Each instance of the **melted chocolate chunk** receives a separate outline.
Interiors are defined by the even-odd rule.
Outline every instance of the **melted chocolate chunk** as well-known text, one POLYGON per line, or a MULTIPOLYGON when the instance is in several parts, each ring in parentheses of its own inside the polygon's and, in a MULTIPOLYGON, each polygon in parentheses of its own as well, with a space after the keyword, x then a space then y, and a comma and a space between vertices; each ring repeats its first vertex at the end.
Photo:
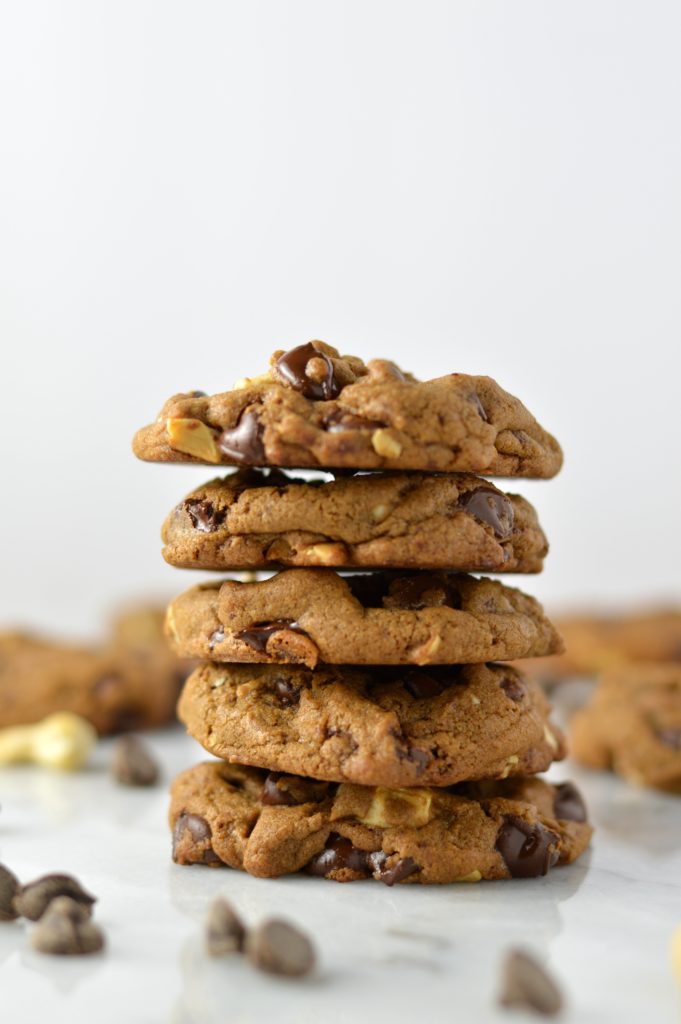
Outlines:
POLYGON ((225 639, 224 625, 220 625, 210 636, 208 644, 209 650, 212 652, 217 645, 225 639))
POLYGON ((243 641, 259 653, 265 653, 269 638, 275 633, 285 629, 306 635, 294 619, 281 619, 266 623, 256 623, 234 634, 235 638, 243 641))
POLYGON ((526 689, 520 678, 513 676, 507 676, 501 680, 499 685, 509 698, 515 702, 520 702, 524 697, 526 693, 526 689))
POLYGON ((662 744, 675 750, 681 750, 681 726, 674 727, 671 726, 667 727, 658 727, 655 732, 657 738, 662 744))
POLYGON ((498 540, 507 540, 512 536, 514 524, 514 513, 512 504, 507 496, 490 488, 481 486, 473 490, 461 494, 456 504, 479 522, 490 527, 498 540))
POLYGON ((300 700, 300 690, 292 683, 284 677, 279 677, 274 684, 274 692, 280 706, 285 707, 293 706, 298 704, 300 700))
POLYGON ((581 795, 572 782, 565 782, 554 787, 556 792, 554 800, 554 815, 558 819, 580 822, 587 822, 586 808, 581 795))
POLYGON ((448 688, 449 683, 441 678, 436 677, 435 675, 427 672, 414 670, 406 672, 403 678, 403 683, 404 687, 410 695, 416 699, 426 699, 438 697, 448 688))
POLYGON ((217 440, 217 445, 223 453, 238 463, 249 464, 262 464, 265 460, 265 452, 262 438, 263 428, 258 416, 253 410, 243 410, 234 428, 223 430, 217 440))
POLYGON ((420 866, 410 857, 405 857, 399 859, 393 867, 380 873, 380 880, 389 887, 401 881, 412 874, 420 870, 420 866))
POLYGON ((207 393, 201 390, 193 390, 187 393, 186 393, 185 397, 194 398, 207 397, 207 393))
POLYGON ((194 528, 200 532, 209 533, 214 532, 224 522, 226 515, 226 510, 216 509, 213 503, 206 499, 188 499, 184 501, 183 506, 187 512, 194 528))
POLYGON ((559 842, 559 836, 545 828, 541 823, 531 825, 515 815, 506 815, 499 831, 495 845, 513 878, 526 877, 535 877, 547 874, 548 870, 557 863, 559 854, 557 849, 550 849, 559 842))
POLYGON ((333 361, 324 353, 316 348, 312 342, 296 347, 283 354, 274 365, 274 372, 283 382, 302 394, 306 398, 314 400, 330 400, 336 398, 342 390, 342 384, 335 378, 333 361), (319 378, 309 376, 307 372, 308 363, 313 359, 324 365, 325 371, 319 378))

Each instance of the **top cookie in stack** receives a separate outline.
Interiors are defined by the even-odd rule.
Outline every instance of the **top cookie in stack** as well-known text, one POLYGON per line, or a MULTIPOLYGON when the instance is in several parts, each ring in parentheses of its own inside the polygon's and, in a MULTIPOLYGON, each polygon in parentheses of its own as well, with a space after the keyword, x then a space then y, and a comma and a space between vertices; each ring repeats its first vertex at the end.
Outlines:
POLYGON ((171 513, 163 527, 164 556, 173 565, 218 570, 281 569, 267 580, 195 586, 168 609, 167 629, 179 653, 209 661, 192 675, 180 702, 180 714, 191 732, 213 755, 252 766, 241 776, 215 765, 192 768, 176 781, 171 811, 177 862, 227 863, 258 874, 276 875, 303 868, 341 881, 371 875, 384 881, 450 881, 472 873, 476 879, 539 874, 578 855, 590 838, 582 804, 545 783, 522 781, 564 755, 564 745, 541 691, 511 667, 485 663, 552 654, 563 649, 560 638, 533 597, 469 572, 540 572, 548 546, 531 505, 474 475, 553 477, 562 463, 560 447, 520 403, 489 378, 455 374, 421 383, 388 361, 346 357, 317 341, 272 356, 270 371, 211 398, 198 391, 168 399, 157 421, 136 434, 133 450, 144 460, 238 465, 239 471, 195 490, 171 513), (332 481, 295 479, 282 473, 283 466, 332 472, 332 481), (245 815, 250 821, 248 842, 233 843, 245 815), (458 792, 443 804, 436 793, 456 783, 458 792), (478 823, 464 842, 460 834, 471 813, 478 823), (248 803, 234 797, 235 786, 248 792, 248 803), (512 776, 519 782, 511 791, 500 782, 512 776), (419 848, 420 864, 403 851, 419 848))

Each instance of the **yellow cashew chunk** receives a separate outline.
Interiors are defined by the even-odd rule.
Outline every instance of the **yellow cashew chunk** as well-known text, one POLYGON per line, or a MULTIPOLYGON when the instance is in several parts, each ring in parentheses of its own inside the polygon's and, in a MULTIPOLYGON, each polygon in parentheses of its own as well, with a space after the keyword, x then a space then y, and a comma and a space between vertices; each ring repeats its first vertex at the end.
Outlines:
POLYGON ((674 931, 672 938, 670 948, 672 968, 675 977, 678 983, 681 984, 681 926, 674 931))
POLYGON ((0 730, 0 765, 14 763, 27 762, 62 770, 76 770, 85 762, 97 740, 97 733, 91 724, 83 718, 70 712, 57 712, 32 725, 15 726, 0 730))

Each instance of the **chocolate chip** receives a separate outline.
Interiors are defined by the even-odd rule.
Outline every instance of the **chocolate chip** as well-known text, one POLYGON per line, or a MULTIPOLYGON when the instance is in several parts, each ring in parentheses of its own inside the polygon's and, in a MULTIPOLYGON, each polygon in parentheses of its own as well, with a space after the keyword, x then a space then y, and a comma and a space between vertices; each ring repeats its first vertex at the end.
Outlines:
POLYGON ((399 760, 406 760, 416 764, 417 768, 417 774, 420 775, 431 762, 431 754, 416 747, 412 746, 411 742, 407 740, 401 729, 392 726, 389 731, 396 741, 395 748, 395 753, 399 760))
POLYGON ((222 864, 221 858, 216 854, 211 845, 212 833, 211 827, 205 819, 198 815, 185 812, 178 816, 173 831, 173 859, 179 862, 196 862, 199 858, 202 863, 209 864, 222 864), (184 849, 188 844, 190 848, 188 857, 184 849), (203 846, 199 857, 196 848, 203 846))
POLYGON ((656 729, 656 737, 662 744, 675 750, 681 750, 681 726, 673 727, 661 727, 656 729))
POLYGON ((246 628, 235 633, 235 639, 241 640, 259 653, 265 653, 268 641, 273 634, 285 629, 306 635, 294 619, 279 619, 271 622, 255 623, 246 628))
POLYGON ((206 947, 209 954, 216 957, 243 950, 246 934, 246 928, 229 902, 223 898, 216 898, 210 906, 205 925, 205 935, 206 947))
POLYGON ((547 829, 539 822, 533 825, 514 815, 506 815, 499 831, 495 845, 513 878, 534 877, 547 874, 548 870, 556 864, 559 856, 556 846, 559 842, 559 836, 547 829))
POLYGON ((431 757, 429 753, 413 746, 409 746, 407 751, 406 758, 407 760, 416 764, 417 771, 417 775, 422 774, 431 761, 431 757))
POLYGON ((313 945, 304 933, 284 921, 274 919, 265 922, 251 931, 246 942, 246 953, 254 965, 260 969, 272 974, 294 977, 304 976, 312 971, 316 959, 313 945))
POLYGON ((99 927, 90 920, 88 914, 79 902, 63 895, 53 900, 31 935, 31 944, 36 951, 53 955, 81 955, 93 953, 102 949, 104 945, 104 936, 99 927))
POLYGON ((38 921, 45 912, 52 901, 60 896, 68 897, 85 907, 89 916, 90 908, 97 898, 84 890, 76 878, 67 874, 51 874, 42 877, 22 887, 20 891, 14 900, 14 909, 20 915, 32 921, 38 921))
POLYGON ((485 423, 490 421, 480 399, 476 392, 472 392, 469 398, 473 405, 475 406, 476 410, 485 423))
POLYGON ((440 696, 448 687, 449 683, 430 673, 414 670, 406 672, 402 680, 404 687, 413 698, 418 699, 430 699, 440 696))
POLYGON ((201 390, 193 390, 186 393, 185 397, 196 398, 203 397, 207 397, 207 393, 201 390))
POLYGON ((499 685, 508 697, 515 702, 520 702, 525 696, 526 692, 526 688, 520 678, 515 676, 507 676, 500 681, 499 685))
POLYGON ((410 857, 405 857, 399 859, 393 867, 380 873, 380 880, 389 887, 399 882, 417 871, 421 870, 418 864, 410 857))
POLYGON ((212 652, 217 645, 224 641, 225 635, 224 626, 220 625, 211 635, 208 642, 209 651, 212 652))
POLYGON ((158 766, 148 747, 139 737, 131 736, 126 736, 119 739, 114 746, 112 762, 112 773, 117 782, 123 785, 144 787, 153 785, 157 782, 159 774, 158 766))
POLYGON ((194 528, 200 532, 209 533, 216 531, 220 525, 224 522, 226 515, 226 510, 220 509, 216 509, 213 503, 206 499, 188 499, 184 501, 183 506, 189 516, 194 528))
POLYGON ((327 355, 315 347, 312 342, 296 347, 283 354, 274 365, 274 371, 281 381, 300 393, 306 398, 314 400, 328 400, 336 398, 342 390, 342 386, 335 376, 333 363, 327 355), (310 376, 308 365, 312 359, 320 372, 310 376))
POLYGON ((268 806, 293 806, 298 805, 300 801, 285 787, 285 781, 286 777, 278 773, 270 772, 265 781, 260 799, 262 804, 268 806))
POLYGON ((458 507, 471 515, 479 522, 490 527, 496 537, 500 540, 507 540, 512 536, 514 524, 514 512, 512 504, 507 496, 497 491, 487 487, 479 487, 473 490, 462 493, 457 502, 458 507))
POLYGON ((278 677, 274 683, 274 692, 280 706, 285 707, 293 706, 298 704, 300 700, 300 689, 294 685, 291 681, 283 677, 278 677))
POLYGON ((587 811, 581 795, 573 783, 567 782, 553 786, 555 790, 554 805, 554 815, 558 819, 582 822, 587 822, 587 811))
POLYGON ((183 813, 178 819, 176 826, 176 830, 182 831, 187 830, 193 839, 198 842, 211 837, 212 831, 207 821, 203 818, 195 814, 183 813))
POLYGON ((332 872, 347 869, 364 874, 370 874, 373 869, 368 859, 370 854, 357 848, 352 844, 351 840, 336 833, 331 833, 325 845, 325 849, 313 857, 306 867, 307 872, 315 876, 328 877, 332 872))
POLYGON ((507 955, 503 965, 502 988, 499 997, 500 1005, 531 1010, 546 1016, 553 1016, 559 1013, 563 1005, 562 995, 556 983, 535 958, 521 950, 512 950, 507 955))
POLYGON ((8 869, 4 865, 0 864, 0 921, 8 921, 16 919, 19 915, 14 905, 14 901, 21 888, 19 881, 13 873, 8 869))
POLYGON ((265 451, 262 438, 263 428, 258 415, 252 410, 243 410, 234 428, 223 430, 217 439, 217 445, 223 453, 238 463, 247 464, 262 464, 265 460, 265 451))

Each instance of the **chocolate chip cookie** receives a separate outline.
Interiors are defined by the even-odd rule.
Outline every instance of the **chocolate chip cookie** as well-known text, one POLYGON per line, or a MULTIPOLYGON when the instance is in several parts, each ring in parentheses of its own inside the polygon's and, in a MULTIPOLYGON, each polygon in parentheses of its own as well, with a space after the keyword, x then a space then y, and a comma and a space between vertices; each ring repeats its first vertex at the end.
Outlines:
POLYGON ((89 720, 101 735, 162 724, 174 720, 176 701, 183 682, 195 664, 181 661, 174 655, 162 633, 163 611, 145 607, 124 614, 114 622, 109 640, 104 645, 88 647, 55 642, 36 636, 19 633, 0 634, 0 728, 35 722, 56 711, 71 711, 89 720))
POLYGON ((269 568, 280 566, 325 566, 339 568, 443 568, 465 572, 539 572, 549 547, 531 505, 518 495, 507 495, 488 482, 472 475, 370 474, 339 478, 331 482, 302 482, 277 471, 241 470, 223 479, 214 480, 190 493, 169 515, 163 527, 164 558, 177 567, 226 570, 269 568))
POLYGON ((298 871, 339 881, 373 878, 389 886, 399 882, 427 884, 543 876, 554 866, 573 862, 587 847, 591 833, 582 799, 573 784, 553 785, 534 778, 461 785, 453 790, 425 788, 397 789, 326 783, 218 762, 197 765, 177 777, 171 791, 170 825, 173 831, 173 859, 180 864, 197 863, 241 869, 259 877, 277 877, 298 871))
POLYGON ((539 685, 529 683, 509 665, 442 666, 428 669, 331 667, 314 671, 297 667, 261 665, 225 665, 209 663, 200 666, 186 683, 177 712, 191 734, 209 753, 225 759, 330 781, 389 786, 444 786, 467 780, 509 777, 543 771, 566 754, 562 733, 548 721, 550 707, 539 685))
POLYGON ((537 656, 561 650, 561 640, 536 600, 490 579, 443 573, 399 573, 381 572, 343 577, 329 569, 290 569, 261 582, 243 583, 232 580, 194 587, 176 599, 169 607, 165 626, 180 655, 217 661, 295 663, 313 668, 318 664, 457 664, 537 656))
POLYGON ((681 794, 681 665, 647 663, 637 663, 610 669, 600 677, 592 701, 571 718, 571 751, 577 760, 592 768, 611 769, 633 783, 681 794))
POLYGON ((333 347, 317 341, 273 354, 270 370, 261 376, 239 382, 233 390, 211 396, 198 392, 175 395, 165 403, 155 423, 138 431, 133 442, 134 453, 143 460, 237 465, 410 470, 430 472, 469 472, 495 476, 553 477, 562 465, 562 452, 556 440, 539 425, 523 404, 488 377, 454 374, 421 383, 387 360, 371 360, 366 366, 359 357, 341 356, 333 347))
POLYGON ((681 609, 661 608, 632 614, 588 615, 556 618, 555 623, 565 642, 565 652, 558 658, 535 662, 524 667, 534 675, 549 683, 571 676, 593 676, 604 670, 637 661, 654 662, 681 662, 681 609))

